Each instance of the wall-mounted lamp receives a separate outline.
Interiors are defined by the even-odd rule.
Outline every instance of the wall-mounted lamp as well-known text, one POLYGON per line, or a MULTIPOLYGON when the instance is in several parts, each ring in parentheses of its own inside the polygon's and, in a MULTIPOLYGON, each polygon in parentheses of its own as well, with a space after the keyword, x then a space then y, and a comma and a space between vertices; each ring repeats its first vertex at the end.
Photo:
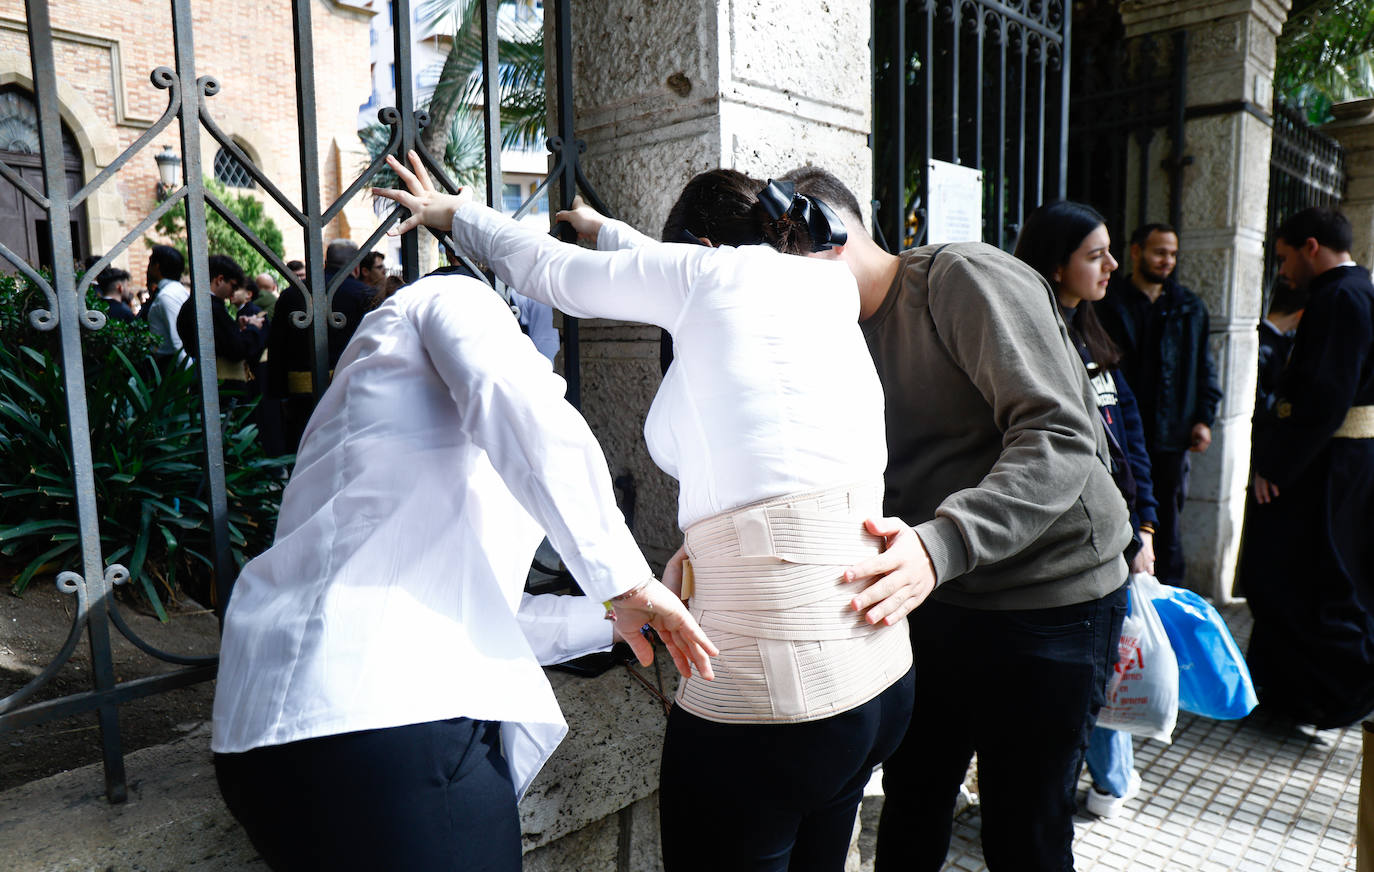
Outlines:
POLYGON ((174 153, 170 145, 165 145, 162 151, 153 156, 158 168, 159 180, 156 187, 156 198, 160 201, 166 198, 176 186, 178 181, 178 171, 182 162, 180 157, 174 153))

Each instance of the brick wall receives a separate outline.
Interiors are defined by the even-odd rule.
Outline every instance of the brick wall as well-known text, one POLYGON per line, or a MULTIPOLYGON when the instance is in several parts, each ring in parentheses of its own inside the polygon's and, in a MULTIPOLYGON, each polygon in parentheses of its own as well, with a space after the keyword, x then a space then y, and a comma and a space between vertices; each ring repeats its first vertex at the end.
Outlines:
MULTIPOLYGON (((50 4, 57 72, 62 94, 64 119, 83 145, 96 138, 113 139, 114 149, 85 148, 87 180, 138 138, 167 107, 167 92, 152 87, 147 76, 156 66, 176 67, 169 0, 63 0, 50 4)), ((254 3, 237 0, 195 0, 192 4, 196 75, 217 77, 222 90, 206 101, 211 115, 226 134, 236 138, 289 199, 300 205, 301 188, 291 4, 282 0, 254 3)), ((327 207, 362 168, 366 158, 355 133, 358 107, 369 97, 369 13, 332 0, 316 0, 311 4, 316 88, 316 127, 323 206, 327 207)), ((157 168, 152 156, 168 144, 180 155, 179 129, 175 122, 126 165, 87 206, 93 249, 99 254, 113 246, 154 208, 157 168)), ((0 82, 31 79, 23 0, 0 0, 0 82)), ((340 235, 341 226, 360 244, 377 225, 368 202, 360 195, 326 231, 326 241, 340 235)), ((287 259, 304 256, 303 230, 264 193, 256 192, 283 233, 287 259)), ((118 261, 137 276, 144 274, 147 247, 139 240, 118 261)), ((219 146, 202 127, 202 161, 208 174, 219 146)))

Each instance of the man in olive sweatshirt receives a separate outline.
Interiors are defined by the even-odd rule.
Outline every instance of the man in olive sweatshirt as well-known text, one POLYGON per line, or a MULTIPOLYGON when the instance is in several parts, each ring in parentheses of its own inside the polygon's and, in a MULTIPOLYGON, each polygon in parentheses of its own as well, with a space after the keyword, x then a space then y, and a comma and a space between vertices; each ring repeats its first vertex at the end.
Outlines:
POLYGON ((849 230, 849 243, 829 253, 848 263, 859 282, 861 323, 885 391, 889 459, 886 481, 887 552, 855 568, 856 577, 879 576, 870 597, 905 587, 917 603, 933 585, 929 598, 910 615, 917 683, 915 713, 903 745, 884 765, 885 804, 878 833, 876 870, 939 870, 948 851, 955 800, 972 754, 978 753, 984 854, 992 870, 1071 870, 1076 786, 1084 749, 1113 666, 1126 605, 1124 549, 1131 537, 1127 508, 1107 469, 1108 447, 1084 368, 1062 324, 1052 292, 1035 270, 992 246, 979 243, 927 246, 891 256, 865 235, 856 197, 828 172, 807 166, 786 175, 800 193, 831 205, 849 230))

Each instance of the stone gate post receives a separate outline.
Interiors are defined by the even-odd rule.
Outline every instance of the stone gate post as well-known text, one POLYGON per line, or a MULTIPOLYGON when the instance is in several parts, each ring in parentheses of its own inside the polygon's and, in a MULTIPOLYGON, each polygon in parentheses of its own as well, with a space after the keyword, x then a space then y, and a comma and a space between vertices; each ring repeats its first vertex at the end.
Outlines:
POLYGON ((1352 255, 1357 262, 1367 267, 1374 265, 1374 99, 1364 99, 1337 104, 1332 110, 1336 120, 1324 126, 1321 131, 1337 140, 1345 151, 1346 188, 1340 209, 1351 221, 1354 234, 1352 255))
MULTIPOLYGON (((1212 348, 1225 396, 1214 430, 1214 443, 1204 455, 1194 455, 1190 495, 1182 517, 1188 586, 1224 602, 1230 599, 1245 502, 1257 353, 1256 329, 1260 308, 1272 124, 1272 86, 1277 36, 1287 16, 1289 0, 1127 0, 1120 8, 1128 37, 1184 30, 1188 31, 1186 153, 1192 160, 1183 167, 1179 278, 1203 298, 1211 314, 1212 348)), ((1167 221, 1166 212, 1147 218, 1167 221)))

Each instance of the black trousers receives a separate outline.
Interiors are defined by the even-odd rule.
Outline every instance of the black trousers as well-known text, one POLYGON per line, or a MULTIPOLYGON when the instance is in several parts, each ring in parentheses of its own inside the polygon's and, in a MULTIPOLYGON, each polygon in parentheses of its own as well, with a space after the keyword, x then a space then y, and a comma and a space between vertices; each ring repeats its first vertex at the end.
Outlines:
POLYGON ((1126 604, 1125 586, 1102 599, 1058 608, 1012 611, 975 610, 928 600, 909 617, 916 665, 915 714, 902 744, 884 765, 885 802, 878 832, 875 869, 881 872, 935 872, 943 866, 949 847, 955 801, 973 753, 978 754, 983 848, 989 869, 1028 872, 1073 870, 1072 843, 1077 781, 1090 729, 1104 700, 1107 677, 1114 665, 1126 604))
POLYGON ((225 802, 270 867, 278 872, 313 870, 334 872, 392 870, 462 872, 517 872, 521 867, 521 833, 513 785, 500 746, 499 723, 458 719, 343 734, 215 756, 216 773, 225 802))
POLYGON ((1156 576, 1161 583, 1182 587, 1185 572, 1185 566, 1181 544, 1180 517, 1187 498, 1191 461, 1191 452, 1150 453, 1153 492, 1158 502, 1158 525, 1153 541, 1156 559, 1156 576))
POLYGON ((290 394, 282 401, 282 444, 285 453, 298 453, 303 434, 315 406, 314 395, 290 394))
POLYGON ((820 720, 794 724, 724 724, 701 719, 675 706, 669 717, 662 758, 660 817, 665 872, 726 872, 733 869, 754 872, 839 872, 843 869, 862 792, 874 769, 896 748, 912 715, 913 672, 909 672, 877 697, 852 710, 820 720))
POLYGON ((1261 705, 1322 729, 1356 724, 1374 710, 1374 531, 1374 439, 1331 439, 1299 479, 1283 488, 1278 498, 1263 506, 1249 496, 1238 573, 1255 620, 1246 656, 1261 705))

